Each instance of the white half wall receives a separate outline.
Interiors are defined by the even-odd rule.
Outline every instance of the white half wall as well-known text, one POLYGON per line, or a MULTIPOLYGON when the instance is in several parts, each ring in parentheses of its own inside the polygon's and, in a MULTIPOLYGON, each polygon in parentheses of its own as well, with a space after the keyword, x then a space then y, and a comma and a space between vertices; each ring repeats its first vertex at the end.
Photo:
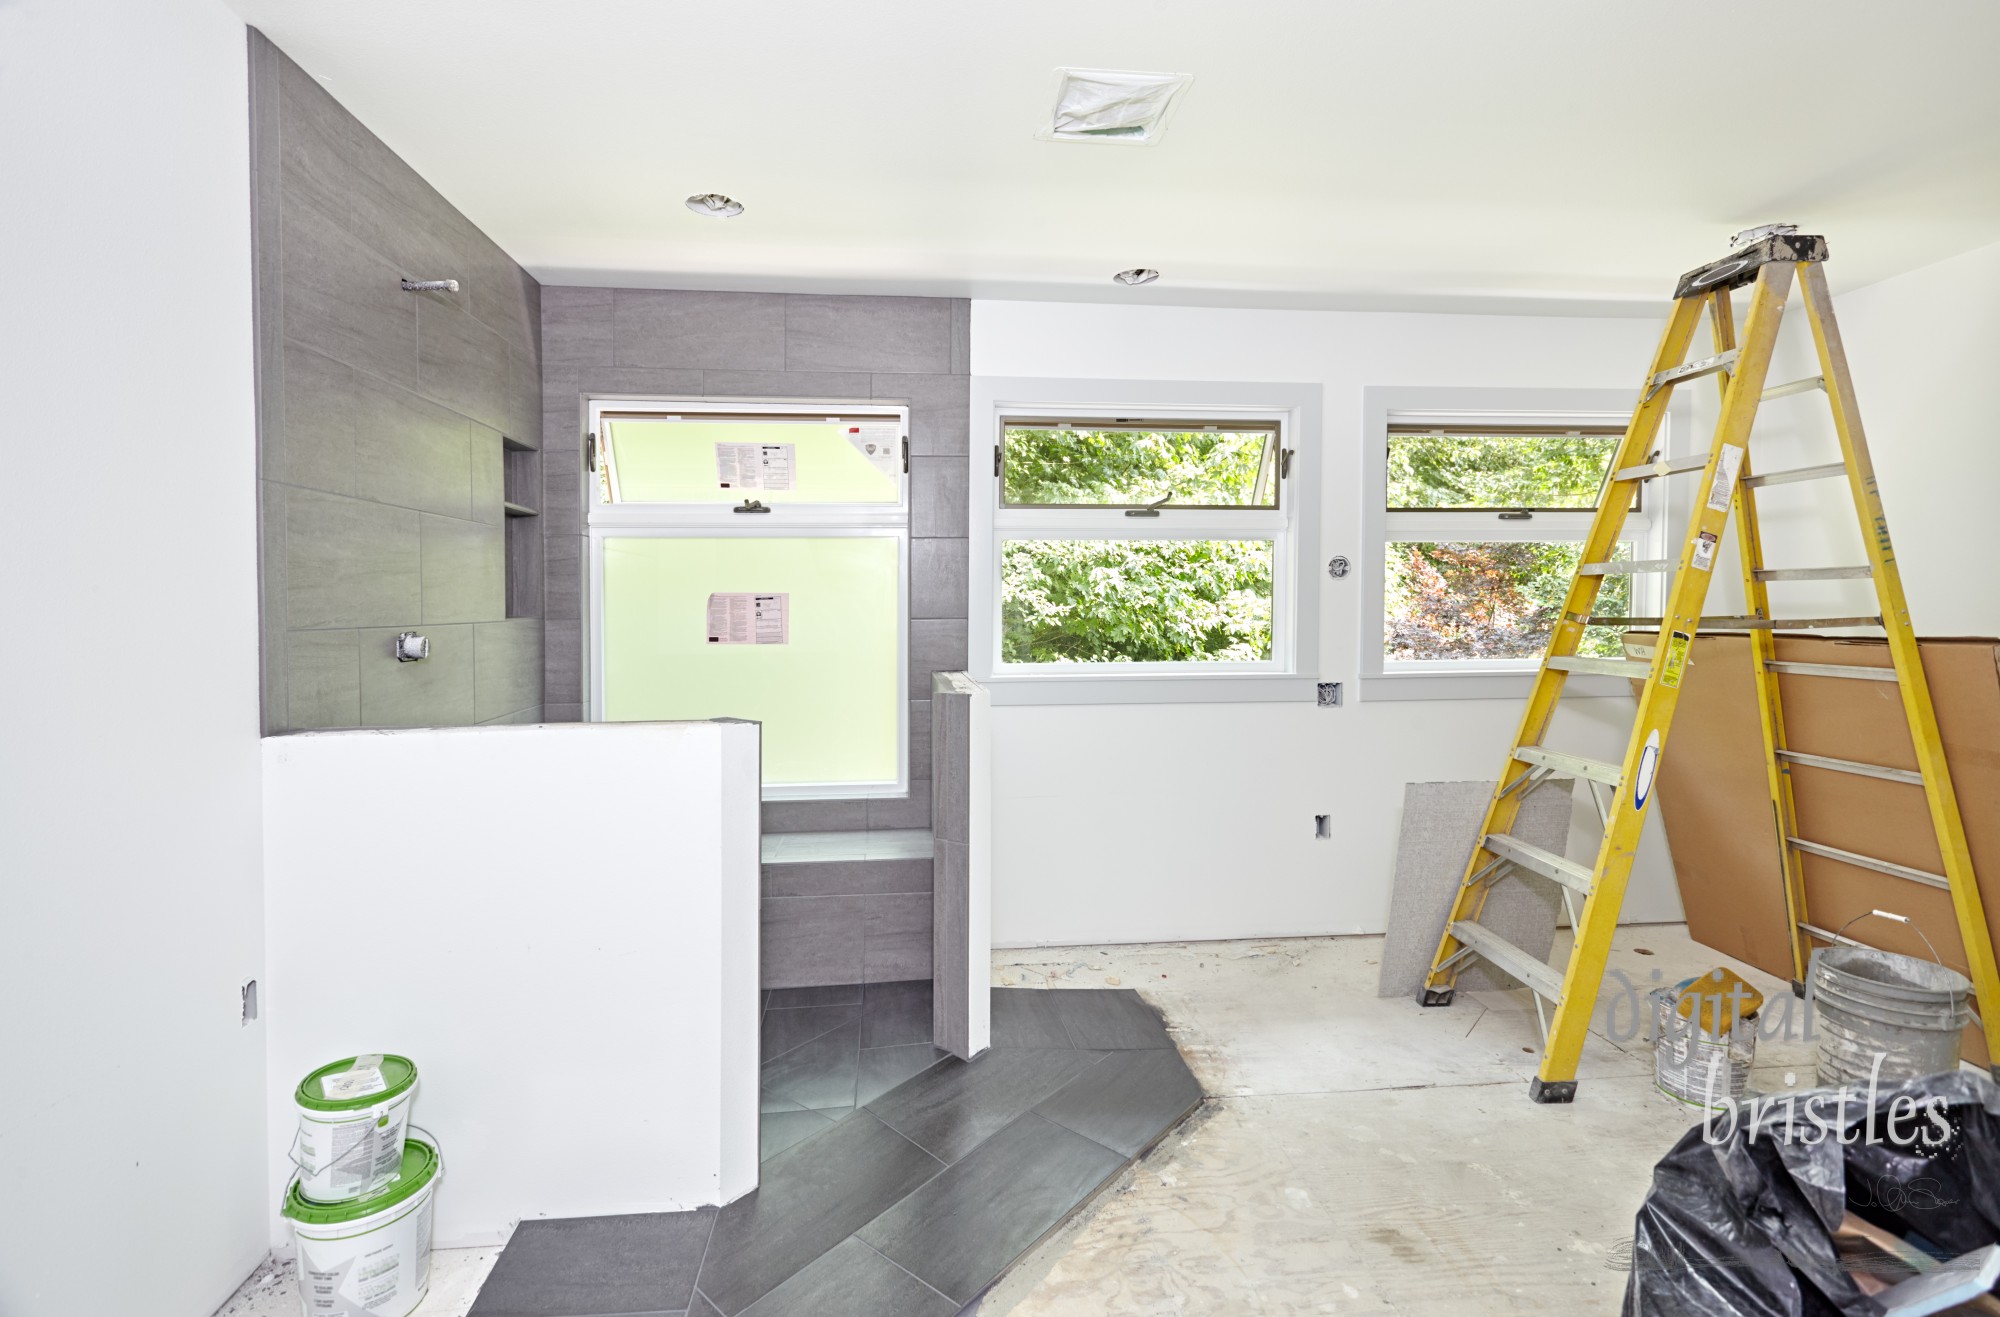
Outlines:
POLYGON ((240 985, 261 974, 256 473, 245 27, 216 0, 16 0, 0 6, 0 243, 7 279, 0 319, 0 618, 0 683, 11 697, 0 749, 0 1050, 12 1063, 0 1100, 0 1311, 15 1317, 105 1317, 213 1312, 265 1255, 272 1199, 264 1150, 264 1029, 240 1022, 240 985))
MULTIPOLYGON (((728 1201, 755 1187, 757 1171, 759 727, 723 721, 482 727, 298 734, 265 741, 270 1184, 288 1175, 295 1084, 314 1067, 357 1053, 386 1050, 411 1056, 422 1075, 412 1122, 438 1136, 446 1164, 434 1228, 441 1246, 499 1242, 519 1219, 678 1210, 728 1201)), ((290 1242, 274 1212, 271 1241, 290 1242)))
MULTIPOLYGON (((1351 701, 1341 709, 1279 703, 993 707, 993 933, 997 946, 1382 932, 1386 915, 1405 782, 1496 778, 1523 708, 1515 699, 1354 702, 1361 646, 1380 643, 1380 619, 1362 616, 1359 573, 1383 570, 1362 546, 1363 388, 1374 386, 1631 389, 1635 397, 1661 325, 1632 319, 1311 312, 974 301, 971 364, 974 376, 1319 383, 1324 390, 1320 545, 1308 549, 1320 605, 1320 680, 1343 680, 1351 701), (1356 572, 1336 582, 1319 565, 1336 553, 1353 559, 1356 572), (1332 816, 1333 840, 1314 840, 1314 815, 1332 816)), ((1551 743, 1599 758, 1622 750, 1633 705, 1621 696, 1570 700, 1551 743)), ((1679 919, 1681 907, 1658 826, 1648 826, 1624 910, 1631 923, 1679 919)), ((1600 829, 1585 794, 1578 792, 1571 853, 1591 858, 1600 829)), ((974 417, 973 461, 986 461, 986 418, 974 417)), ((1671 281, 1662 277, 1662 321, 1671 281)))

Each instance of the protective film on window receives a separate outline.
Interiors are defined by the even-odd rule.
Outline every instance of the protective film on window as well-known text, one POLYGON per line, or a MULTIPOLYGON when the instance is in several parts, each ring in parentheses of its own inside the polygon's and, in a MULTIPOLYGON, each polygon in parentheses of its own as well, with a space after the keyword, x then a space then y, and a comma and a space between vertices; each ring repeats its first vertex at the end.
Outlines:
POLYGON ((601 503, 740 504, 748 498, 764 505, 794 504, 895 505, 901 501, 904 452, 902 427, 896 417, 864 414, 855 416, 606 414, 601 421, 598 498, 601 503))
POLYGON ((1000 470, 1004 507, 1148 507, 1270 509, 1279 505, 1283 457, 1277 426, 1159 420, 1139 425, 1072 424, 1010 421, 1004 426, 1000 470))

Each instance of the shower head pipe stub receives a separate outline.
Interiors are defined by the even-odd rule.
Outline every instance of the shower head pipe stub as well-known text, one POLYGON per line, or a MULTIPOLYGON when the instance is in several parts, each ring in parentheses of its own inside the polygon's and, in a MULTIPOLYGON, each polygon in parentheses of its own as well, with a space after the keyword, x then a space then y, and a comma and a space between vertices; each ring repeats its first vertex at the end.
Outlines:
POLYGON ((460 291, 459 281, 452 279, 414 280, 405 277, 401 281, 401 286, 404 291, 419 292, 449 292, 456 293, 460 291))

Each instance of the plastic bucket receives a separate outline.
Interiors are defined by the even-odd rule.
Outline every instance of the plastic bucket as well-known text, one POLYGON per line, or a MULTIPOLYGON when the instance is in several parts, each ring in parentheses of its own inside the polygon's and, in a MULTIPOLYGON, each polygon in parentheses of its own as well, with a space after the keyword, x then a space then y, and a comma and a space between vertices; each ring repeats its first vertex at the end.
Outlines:
POLYGON ((356 1061, 377 1059, 352 1057, 318 1068, 303 1079, 294 1093, 300 1119, 292 1156, 299 1170, 299 1192, 306 1200, 322 1203, 346 1203, 369 1196, 397 1175, 404 1159, 405 1132, 418 1078, 416 1065, 406 1057, 383 1053, 375 1065, 357 1068, 356 1061))
POLYGON ((303 1197, 296 1178, 287 1192, 281 1214, 291 1221, 298 1250, 298 1281, 304 1317, 351 1317, 362 1312, 374 1317, 405 1317, 420 1305, 428 1289, 434 1194, 443 1173, 441 1158, 435 1146, 422 1137, 408 1138, 398 1175, 368 1198, 340 1204, 315 1203, 303 1197))
POLYGON ((1818 1032, 1817 1077, 1822 1086, 1867 1086, 1873 1077, 1887 1084, 1955 1070, 1960 1061, 1962 1029, 1970 1022, 1972 985, 1964 976, 1941 964, 1867 947, 1837 946, 1816 952, 1809 977, 1818 1032))

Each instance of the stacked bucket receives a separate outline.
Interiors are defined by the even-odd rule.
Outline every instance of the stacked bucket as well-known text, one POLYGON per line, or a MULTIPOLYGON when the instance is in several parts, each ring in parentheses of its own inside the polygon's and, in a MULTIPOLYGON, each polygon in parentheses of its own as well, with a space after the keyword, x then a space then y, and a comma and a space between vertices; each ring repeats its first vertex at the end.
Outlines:
POLYGON ((294 1092, 300 1122, 292 1156, 297 1170, 286 1190, 281 1214, 291 1221, 298 1249, 298 1281, 304 1317, 406 1317, 422 1302, 428 1287, 433 1195, 443 1171, 435 1142, 410 1132, 409 1115, 419 1078, 415 1062, 395 1054, 368 1054, 334 1062, 308 1073, 294 1092))

